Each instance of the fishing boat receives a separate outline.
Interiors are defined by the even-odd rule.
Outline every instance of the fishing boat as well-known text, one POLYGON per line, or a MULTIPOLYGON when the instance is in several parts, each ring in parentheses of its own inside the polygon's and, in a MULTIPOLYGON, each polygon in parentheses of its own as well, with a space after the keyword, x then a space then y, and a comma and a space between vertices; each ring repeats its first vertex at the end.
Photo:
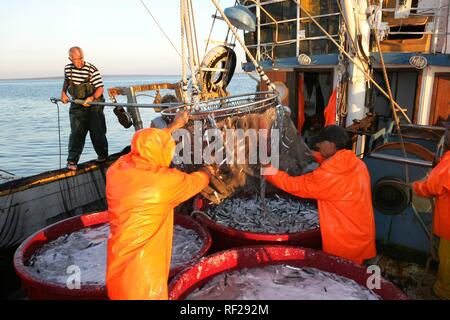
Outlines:
MULTIPOLYGON (((162 108, 162 116, 154 121, 154 126, 163 127, 174 116, 174 110, 185 107, 209 121, 208 112, 216 113, 228 100, 230 105, 247 107, 250 100, 254 107, 270 101, 266 108, 286 106, 299 134, 306 143, 325 125, 336 124, 343 126, 352 136, 354 150, 366 163, 371 175, 379 247, 397 257, 400 252, 406 252, 407 260, 416 256, 430 265, 436 253, 437 240, 431 234, 432 206, 428 200, 414 197, 405 188, 405 184, 424 178, 442 154, 444 125, 450 118, 447 92, 450 84, 450 50, 447 46, 449 15, 449 1, 417 0, 373 2, 369 1, 295 0, 241 0, 233 7, 223 10, 212 0, 216 13, 212 19, 224 21, 233 35, 209 51, 202 60, 198 55, 196 40, 192 33, 196 28, 189 23, 189 1, 184 1, 184 23, 188 53, 183 59, 191 70, 191 79, 187 78, 185 69, 179 84, 140 85, 109 89, 110 102, 104 104, 115 105, 123 116, 128 117, 136 130, 142 128, 138 108, 162 108), (226 90, 237 64, 234 49, 237 41, 245 50, 247 62, 241 68, 259 83, 259 92, 249 96, 233 98, 226 90), (136 93, 144 90, 175 90, 175 104, 161 104, 161 94, 152 105, 137 104, 136 93), (116 103, 116 95, 125 95, 128 103, 116 103), (243 39, 238 33, 244 31, 243 39)), ((100 166, 93 161, 85 163, 75 173, 62 169, 12 181, 0 185, 0 248, 12 248, 32 233, 64 218, 94 210, 105 210, 105 170, 121 153, 112 156, 106 164, 100 166)))
MULTIPOLYGON (((99 164, 94 160, 80 164, 78 170, 70 171, 65 168, 48 171, 32 176, 20 178, 15 178, 11 175, 5 176, 5 182, 0 185, 0 250, 6 250, 17 246, 29 235, 53 223, 66 218, 90 212, 106 210, 105 189, 105 183, 106 171, 110 164, 123 154, 129 152, 128 141, 124 141, 123 151, 110 155, 106 163, 99 164)), ((138 94, 153 94, 155 98, 152 104, 140 104, 141 108, 149 107, 159 110, 171 104, 161 104, 161 101, 176 101, 180 91, 178 83, 152 83, 136 85, 124 88, 120 87, 109 88, 108 93, 115 106, 114 111, 120 123, 129 129, 132 125, 135 130, 143 129, 143 125, 138 108, 129 107, 136 104, 138 94), (117 103, 117 98, 122 95, 126 96, 128 102, 123 104, 117 103), (128 112, 124 109, 123 105, 128 106, 128 112)))
MULTIPOLYGON (((249 27, 244 18, 247 8, 256 16, 255 26, 245 32, 245 43, 248 48, 248 56, 252 55, 282 95, 282 102, 290 107, 292 118, 306 142, 325 125, 336 124, 343 126, 353 138, 353 150, 366 164, 370 172, 376 223, 378 251, 398 260, 426 263, 428 267, 436 259, 438 240, 432 234, 433 205, 430 200, 413 196, 405 184, 425 178, 442 154, 444 126, 450 119, 448 88, 450 84, 450 58, 448 45, 449 1, 327 1, 262 1, 244 0, 239 3, 246 8, 235 9, 229 20, 237 26, 249 27)), ((384 265, 388 269, 404 267, 391 260, 384 265)), ((243 69, 249 72, 256 70, 250 61, 243 65, 243 69)), ((404 272, 403 277, 414 277, 414 272, 404 272)), ((268 89, 267 83, 261 81, 261 90, 268 89)))

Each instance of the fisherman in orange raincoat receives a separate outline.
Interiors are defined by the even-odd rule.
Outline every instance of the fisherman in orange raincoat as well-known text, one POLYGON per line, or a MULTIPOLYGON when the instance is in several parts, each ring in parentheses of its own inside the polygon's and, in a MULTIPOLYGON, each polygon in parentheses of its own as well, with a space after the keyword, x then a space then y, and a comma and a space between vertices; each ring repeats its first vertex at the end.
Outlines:
POLYGON ((170 267, 174 218, 173 213, 175 207, 198 193, 209 184, 209 176, 207 172, 199 171, 189 174, 169 168, 175 149, 175 143, 170 134, 185 125, 188 113, 178 113, 173 123, 164 129, 148 128, 136 132, 132 140, 131 152, 119 158, 107 171, 106 184, 106 194, 108 205, 110 228, 107 256, 106 287, 109 299, 168 299, 167 285, 170 267))
POLYGON ((440 238, 439 253, 439 268, 436 282, 433 288, 436 295, 444 299, 450 299, 450 130, 447 129, 445 137, 444 146, 446 151, 435 168, 433 168, 429 174, 427 179, 413 184, 413 189, 416 194, 420 196, 436 198, 434 212, 433 233, 440 238))
POLYGON ((350 140, 344 129, 338 126, 331 125, 321 129, 314 142, 319 149, 320 155, 315 157, 319 161, 323 161, 319 167, 312 172, 301 176, 293 177, 282 171, 278 171, 274 168, 266 168, 265 172, 277 173, 265 176, 266 180, 282 190, 299 197, 317 199, 321 233, 324 252, 349 259, 359 264, 376 256, 374 212, 373 214, 370 178, 366 165, 351 151, 346 149, 349 144, 350 140))

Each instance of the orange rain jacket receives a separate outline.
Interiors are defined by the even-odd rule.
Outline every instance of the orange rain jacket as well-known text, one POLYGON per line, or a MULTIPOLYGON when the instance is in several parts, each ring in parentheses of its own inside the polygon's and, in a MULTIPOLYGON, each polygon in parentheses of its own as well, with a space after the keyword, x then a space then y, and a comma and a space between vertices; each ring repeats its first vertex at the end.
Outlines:
POLYGON ((417 195, 427 197, 436 197, 434 215, 433 232, 438 236, 450 241, 450 151, 447 151, 442 157, 440 161, 436 167, 432 169, 427 179, 423 181, 415 182, 413 186, 414 191, 417 195))
POLYGON ((349 259, 360 264, 365 260, 372 258, 376 255, 375 236, 375 226, 371 194, 370 177, 364 163, 348 150, 339 150, 335 155, 325 160, 316 170, 302 176, 292 177, 285 172, 279 171, 274 175, 267 175, 266 180, 285 191, 299 197, 317 199, 323 247, 324 252, 349 259))
POLYGON ((171 259, 173 228, 173 211, 176 206, 192 197, 209 184, 209 176, 203 172, 196 172, 188 174, 169 167, 175 148, 175 143, 168 129, 147 128, 136 132, 133 138, 130 153, 119 158, 107 171, 106 188, 110 225, 110 232, 108 242, 106 285, 109 299, 168 299, 167 284, 171 259))

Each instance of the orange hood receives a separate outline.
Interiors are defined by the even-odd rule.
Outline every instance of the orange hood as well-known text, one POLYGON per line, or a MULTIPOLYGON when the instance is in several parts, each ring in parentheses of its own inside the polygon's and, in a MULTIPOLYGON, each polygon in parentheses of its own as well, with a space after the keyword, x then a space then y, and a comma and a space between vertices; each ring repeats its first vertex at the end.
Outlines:
POLYGON ((360 161, 353 152, 349 150, 344 149, 338 151, 331 157, 322 162, 321 167, 324 170, 332 174, 345 175, 351 174, 355 169, 356 167, 360 165, 360 161), (328 161, 332 159, 332 161, 328 161))
POLYGON ((131 152, 134 163, 146 165, 151 164, 163 167, 169 167, 172 160, 175 149, 175 143, 169 131, 164 129, 151 128, 147 128, 138 131, 134 134, 131 145, 131 152))

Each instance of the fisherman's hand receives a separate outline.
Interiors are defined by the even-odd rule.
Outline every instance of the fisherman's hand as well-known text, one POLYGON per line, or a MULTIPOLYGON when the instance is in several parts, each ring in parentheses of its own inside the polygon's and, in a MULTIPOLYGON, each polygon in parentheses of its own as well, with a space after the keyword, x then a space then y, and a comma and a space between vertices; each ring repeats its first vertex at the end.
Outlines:
POLYGON ((179 128, 183 127, 187 122, 189 118, 188 113, 186 110, 181 110, 179 111, 178 111, 173 122, 175 126, 176 126, 179 128))
POLYGON ((208 165, 203 167, 200 170, 206 173, 209 177, 214 176, 215 176, 216 173, 215 172, 213 167, 208 165))
POLYGON ((167 128, 172 132, 183 127, 187 122, 189 118, 188 113, 186 110, 181 110, 176 113, 174 121, 170 124, 169 124, 167 128))
POLYGON ((67 104, 67 103, 69 99, 69 98, 65 92, 63 92, 61 93, 61 97, 60 99, 63 104, 67 104))
POLYGON ((93 96, 89 96, 89 97, 85 99, 84 103, 81 105, 84 107, 88 107, 91 105, 88 103, 94 101, 94 97, 93 96))

